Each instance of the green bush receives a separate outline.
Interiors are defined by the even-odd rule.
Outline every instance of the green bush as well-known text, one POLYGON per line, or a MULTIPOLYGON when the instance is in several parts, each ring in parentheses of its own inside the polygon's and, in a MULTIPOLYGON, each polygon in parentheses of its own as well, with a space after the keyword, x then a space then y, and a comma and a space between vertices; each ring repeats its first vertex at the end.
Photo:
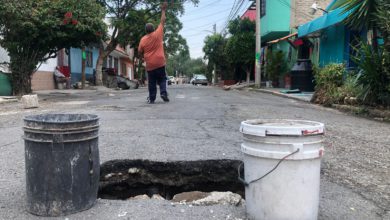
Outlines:
POLYGON ((268 80, 277 81, 279 77, 287 72, 287 64, 285 58, 285 53, 282 51, 278 51, 274 52, 270 51, 272 52, 268 54, 267 59, 266 71, 268 80))
POLYGON ((343 64, 330 64, 326 66, 315 73, 316 88, 338 87, 342 85, 343 83, 343 76, 346 75, 345 65, 343 64))
POLYGON ((330 64, 321 69, 314 68, 314 76, 316 84, 315 91, 313 98, 313 102, 329 106, 329 105, 342 102, 344 98, 340 91, 340 88, 343 84, 343 77, 347 74, 345 69, 345 65, 341 64, 330 64))
POLYGON ((371 46, 364 43, 361 43, 360 49, 356 49, 357 55, 353 58, 355 63, 357 63, 359 71, 358 76, 357 84, 361 87, 361 92, 358 96, 363 100, 365 104, 372 105, 377 105, 390 106, 390 53, 381 46, 378 51, 374 50, 371 46))

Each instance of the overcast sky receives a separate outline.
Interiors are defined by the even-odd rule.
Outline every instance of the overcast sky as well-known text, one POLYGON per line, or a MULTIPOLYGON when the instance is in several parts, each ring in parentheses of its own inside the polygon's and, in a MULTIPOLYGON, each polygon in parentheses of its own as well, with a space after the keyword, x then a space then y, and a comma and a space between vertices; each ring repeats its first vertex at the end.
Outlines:
POLYGON ((196 8, 192 4, 186 3, 185 6, 185 13, 180 19, 183 24, 183 28, 180 32, 183 37, 187 39, 187 43, 190 49, 190 54, 192 58, 204 57, 202 50, 204 43, 203 43, 206 36, 211 34, 213 30, 213 25, 216 24, 217 26, 217 32, 221 32, 224 28, 231 12, 233 7, 236 9, 237 13, 232 13, 241 16, 245 12, 252 2, 248 0, 200 0, 200 2, 196 8), (241 5, 241 9, 237 10, 239 5, 241 5))

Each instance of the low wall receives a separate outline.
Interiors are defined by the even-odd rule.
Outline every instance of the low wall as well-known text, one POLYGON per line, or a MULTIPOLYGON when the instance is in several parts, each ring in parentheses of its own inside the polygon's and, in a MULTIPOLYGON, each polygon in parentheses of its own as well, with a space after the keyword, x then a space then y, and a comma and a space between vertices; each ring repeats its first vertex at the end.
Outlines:
POLYGON ((36 71, 32 76, 31 82, 33 91, 46 90, 51 90, 55 89, 54 79, 53 74, 53 72, 45 71, 36 71))

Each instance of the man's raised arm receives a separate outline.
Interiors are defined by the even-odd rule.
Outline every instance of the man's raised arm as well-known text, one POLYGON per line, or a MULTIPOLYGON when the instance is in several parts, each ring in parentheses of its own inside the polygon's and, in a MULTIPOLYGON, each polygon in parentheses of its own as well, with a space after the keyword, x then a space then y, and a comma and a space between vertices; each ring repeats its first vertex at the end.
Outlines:
POLYGON ((162 13, 161 16, 160 24, 163 25, 165 24, 166 18, 166 10, 168 5, 167 1, 166 1, 162 3, 161 6, 162 13))

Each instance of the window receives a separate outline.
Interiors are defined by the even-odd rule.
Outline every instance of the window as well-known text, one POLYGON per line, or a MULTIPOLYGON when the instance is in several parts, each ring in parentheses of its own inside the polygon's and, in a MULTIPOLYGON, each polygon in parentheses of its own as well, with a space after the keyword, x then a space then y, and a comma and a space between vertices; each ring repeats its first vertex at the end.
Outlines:
POLYGON ((260 13, 261 17, 265 16, 266 14, 266 0, 260 0, 260 13))
POLYGON ((203 80, 204 79, 208 79, 203 75, 199 75, 195 78, 203 80))
POLYGON ((119 65, 119 61, 118 58, 114 58, 114 67, 117 74, 119 73, 119 67, 118 69, 119 65))
POLYGON ((93 66, 93 55, 91 51, 86 51, 86 67, 92 68, 93 66))

